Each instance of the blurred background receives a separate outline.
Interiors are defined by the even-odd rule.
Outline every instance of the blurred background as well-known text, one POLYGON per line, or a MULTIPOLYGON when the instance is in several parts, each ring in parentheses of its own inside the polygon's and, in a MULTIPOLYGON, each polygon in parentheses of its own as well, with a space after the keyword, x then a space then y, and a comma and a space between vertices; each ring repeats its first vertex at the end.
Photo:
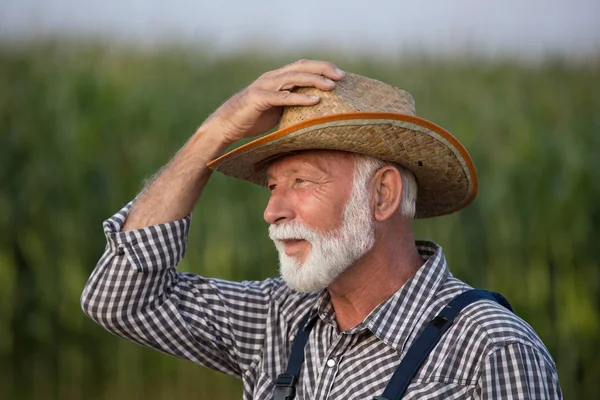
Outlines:
MULTIPOLYGON (((499 2, 468 0, 412 2, 374 0, 367 2, 306 0, 302 2, 223 0, 219 2, 138 0, 73 1, 4 0, 0 5, 0 386, 2 399, 240 399, 242 386, 237 380, 127 342, 105 332, 84 316, 78 303, 81 291, 105 246, 101 223, 137 194, 146 179, 162 166, 215 108, 262 73, 303 57, 332 60, 343 69, 389 82, 413 93, 419 115, 445 127, 463 142, 474 159, 480 179, 480 194, 471 206, 457 214, 414 223, 418 238, 434 240, 444 247, 452 272, 473 285, 505 293, 519 314, 535 328, 555 358, 565 398, 592 399, 600 394, 600 23, 600 3, 596 0, 507 0, 499 2)), ((276 276, 276 256, 261 215, 268 196, 265 190, 215 174, 194 213, 188 253, 179 270, 236 280, 276 276)))

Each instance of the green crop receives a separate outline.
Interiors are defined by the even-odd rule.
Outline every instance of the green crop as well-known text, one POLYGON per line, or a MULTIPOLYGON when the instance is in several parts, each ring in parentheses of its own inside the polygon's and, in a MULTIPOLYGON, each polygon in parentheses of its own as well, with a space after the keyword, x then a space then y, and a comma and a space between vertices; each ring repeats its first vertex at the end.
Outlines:
MULTIPOLYGON (((134 197, 145 181, 166 162, 217 106, 260 74, 297 58, 293 55, 244 54, 222 58, 201 50, 163 48, 150 51, 104 45, 59 42, 0 46, 0 371, 0 397, 19 399, 238 399, 242 393, 239 381, 135 345, 107 334, 82 314, 79 304, 80 292, 105 246, 101 222, 134 197)), ((452 273, 475 286, 503 292, 519 314, 537 330, 555 359, 566 398, 592 398, 600 392, 600 183, 600 61, 570 63, 556 58, 528 65, 508 60, 460 59, 438 60, 416 57, 401 61, 351 58, 315 52, 312 56, 331 59, 344 69, 392 83, 414 94, 418 114, 446 128, 462 141, 474 159, 480 181, 479 195, 472 205, 455 215, 415 222, 417 237, 434 240, 444 247, 452 273)), ((261 213, 269 195, 266 190, 215 174, 194 213, 188 250, 179 270, 230 279, 259 279, 278 274, 275 250, 268 238, 261 213)))

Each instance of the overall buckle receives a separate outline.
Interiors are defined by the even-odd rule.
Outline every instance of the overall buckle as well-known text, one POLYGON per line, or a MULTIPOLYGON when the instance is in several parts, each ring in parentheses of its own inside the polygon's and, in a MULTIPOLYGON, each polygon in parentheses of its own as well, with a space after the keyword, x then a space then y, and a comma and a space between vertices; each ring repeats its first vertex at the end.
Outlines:
POLYGON ((295 397, 295 392, 296 376, 291 374, 286 374, 284 373, 277 376, 275 383, 274 395, 273 400, 293 400, 295 397))

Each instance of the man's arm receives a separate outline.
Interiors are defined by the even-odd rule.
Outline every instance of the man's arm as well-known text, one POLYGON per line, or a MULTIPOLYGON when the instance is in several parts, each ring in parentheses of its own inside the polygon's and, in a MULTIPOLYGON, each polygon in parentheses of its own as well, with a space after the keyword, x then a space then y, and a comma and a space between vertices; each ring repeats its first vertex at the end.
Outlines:
POLYGON ((89 279, 81 297, 83 311, 110 332, 147 346, 238 376, 247 368, 263 344, 266 320, 269 312, 277 312, 277 305, 273 303, 273 291, 278 289, 279 281, 270 280, 256 283, 233 283, 177 272, 176 267, 185 252, 191 212, 210 176, 206 163, 223 152, 228 145, 244 137, 254 136, 270 129, 279 121, 282 105, 313 105, 320 99, 286 91, 295 86, 314 86, 325 90, 334 88, 335 84, 326 80, 326 75, 336 80, 342 77, 329 62, 302 61, 265 74, 248 87, 232 97, 205 122, 170 162, 150 182, 135 200, 104 223, 107 240, 106 249, 89 279))
POLYGON ((202 125, 186 144, 168 164, 152 178, 135 200, 123 227, 123 231, 129 231, 182 219, 190 214, 210 176, 212 172, 205 166, 210 160, 222 154, 229 144, 221 136, 219 131, 208 125, 202 125))

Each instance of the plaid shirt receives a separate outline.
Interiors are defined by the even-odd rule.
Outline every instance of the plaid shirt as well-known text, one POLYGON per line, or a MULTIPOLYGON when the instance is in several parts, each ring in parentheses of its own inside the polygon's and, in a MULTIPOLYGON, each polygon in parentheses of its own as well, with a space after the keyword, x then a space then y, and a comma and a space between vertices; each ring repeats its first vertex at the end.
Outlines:
MULTIPOLYGON (((310 294, 298 293, 288 288, 280 278, 257 281, 233 282, 177 272, 176 266, 185 254, 190 218, 129 232, 120 232, 129 210, 130 204, 103 224, 109 244, 82 293, 81 301, 84 312, 109 331, 141 344, 243 379, 243 399, 272 399, 275 377, 285 370, 294 336, 303 316, 314 307, 316 321, 305 349, 305 359, 297 388, 297 399, 369 399, 382 393, 406 351, 426 324, 453 298, 470 287, 451 275, 440 247, 431 242, 417 242, 417 248, 426 262, 412 279, 370 313, 360 325, 341 333, 337 330, 334 310, 327 291, 310 294)), ((562 399, 555 364, 543 343, 528 324, 496 303, 480 301, 466 308, 430 354, 406 391, 404 399, 562 399)))

